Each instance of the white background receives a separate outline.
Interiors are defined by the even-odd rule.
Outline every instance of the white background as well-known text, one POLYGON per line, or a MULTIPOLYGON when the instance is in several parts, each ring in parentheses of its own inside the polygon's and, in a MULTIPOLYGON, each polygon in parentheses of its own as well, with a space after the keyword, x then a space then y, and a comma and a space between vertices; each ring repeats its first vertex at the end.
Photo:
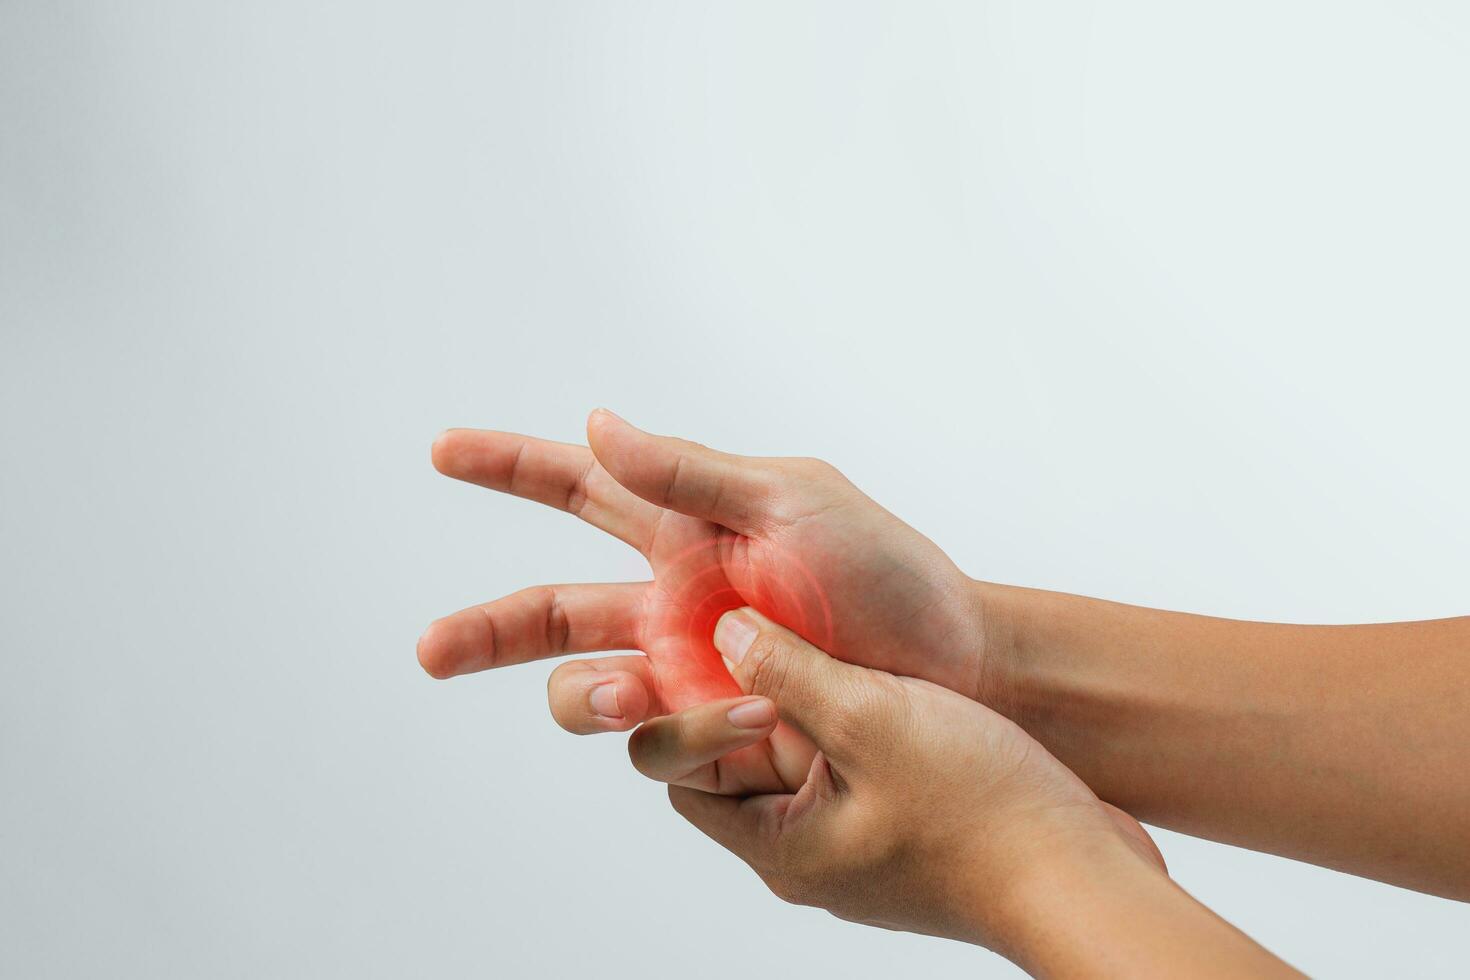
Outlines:
MULTIPOLYGON (((9 976, 999 976, 1013 968, 970 946, 864 929, 777 902, 740 863, 689 829, 626 763, 621 736, 574 740, 545 715, 543 663, 441 684, 419 673, 413 642, 430 618, 532 583, 643 577, 636 554, 565 516, 438 478, 426 462, 429 440, 445 425, 496 427, 579 441, 585 411, 603 403, 642 425, 736 451, 825 456, 979 577, 1231 616, 1338 623, 1470 613, 1467 515, 1470 7, 1452 2, 1036 3, 78 3, 0 0, 0 973, 9 976)), ((1178 881, 1295 965, 1321 975, 1463 975, 1470 966, 1470 907, 1163 832, 1158 837, 1178 881)))

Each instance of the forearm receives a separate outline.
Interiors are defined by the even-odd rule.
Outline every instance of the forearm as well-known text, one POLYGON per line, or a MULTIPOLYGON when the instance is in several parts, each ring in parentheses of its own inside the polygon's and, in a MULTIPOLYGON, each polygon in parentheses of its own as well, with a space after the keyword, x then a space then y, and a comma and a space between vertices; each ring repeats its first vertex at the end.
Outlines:
POLYGON ((978 583, 986 624, 986 655, 996 707, 1022 725, 1106 799, 1144 820, 1183 832, 1280 854, 1450 897, 1470 898, 1470 680, 1470 619, 1362 626, 1298 626, 1241 622, 1153 610, 1061 594, 978 583))
POLYGON ((1177 977, 1299 976, 1297 972, 1183 891, 1162 873, 1111 842, 1103 842, 1084 854, 1065 853, 1026 874, 1007 898, 1005 946, 1000 951, 1034 976, 1101 977, 1177 977))

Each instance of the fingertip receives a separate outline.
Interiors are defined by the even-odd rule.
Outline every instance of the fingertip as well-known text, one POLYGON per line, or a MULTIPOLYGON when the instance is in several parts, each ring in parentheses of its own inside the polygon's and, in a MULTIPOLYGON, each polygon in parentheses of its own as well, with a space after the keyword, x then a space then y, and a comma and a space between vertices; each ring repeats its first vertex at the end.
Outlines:
POLYGON ((613 435, 620 429, 636 429, 620 416, 605 407, 598 407, 590 413, 587 420, 586 429, 589 445, 596 451, 598 442, 613 435))
POLYGON ((630 673, 616 672, 601 686, 613 692, 611 698, 612 713, 597 712, 597 704, 589 697, 589 703, 605 722, 619 726, 616 730, 625 730, 644 721, 648 713, 650 699, 646 688, 639 678, 630 673))
POLYGON ((716 623, 712 641, 733 676, 751 645, 759 634, 762 624, 751 615, 755 611, 749 606, 726 611, 716 623))
POLYGON ((462 430, 454 428, 444 430, 436 436, 431 445, 430 452, 431 463, 436 470, 442 474, 450 475, 453 465, 459 440, 458 435, 462 430))
POLYGON ((752 620, 762 631, 775 631, 788 632, 784 626, 776 622, 754 607, 747 605, 735 610, 752 620))
POLYGON ((621 417, 611 410, 605 407, 600 406, 593 409, 589 416, 589 421, 596 419, 627 423, 621 417))
POLYGON ((579 735, 626 731, 642 723, 649 713, 651 698, 642 680, 632 673, 617 671, 584 673, 569 663, 554 672, 548 682, 548 696, 553 717, 564 730, 579 735))
POLYGON ((417 642, 416 649, 417 658, 422 668, 432 677, 439 680, 447 679, 455 675, 452 663, 447 654, 447 645, 443 640, 443 631, 440 621, 435 621, 421 636, 417 642))
POLYGON ((736 729, 748 733, 752 742, 764 737, 776 726, 778 715, 774 703, 767 698, 758 696, 741 701, 730 708, 726 713, 727 721, 736 729))

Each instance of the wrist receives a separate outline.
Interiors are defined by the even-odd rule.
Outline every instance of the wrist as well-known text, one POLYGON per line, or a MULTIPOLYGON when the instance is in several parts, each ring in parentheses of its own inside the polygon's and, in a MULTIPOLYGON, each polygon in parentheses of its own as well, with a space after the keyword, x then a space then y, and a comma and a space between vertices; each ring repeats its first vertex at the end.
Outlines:
POLYGON ((1019 631, 1025 620, 1021 607, 1024 602, 1023 590, 971 578, 970 583, 971 607, 976 618, 977 660, 973 690, 963 692, 973 699, 1014 720, 1019 707, 1018 690, 1020 672, 1019 652, 1023 647, 1019 631))
POLYGON ((1030 856, 1023 869, 1013 875, 1002 892, 992 930, 997 951, 1034 975, 1053 972, 1056 963, 1092 948, 1111 931, 1138 914, 1143 907, 1166 908, 1179 901, 1190 901, 1159 868, 1148 863, 1116 835, 1100 831, 1077 836, 1063 844, 1051 837, 1030 856))
POLYGON ((1089 839, 1075 838, 1065 846, 1050 838, 1023 873, 1016 874, 1005 892, 992 928, 991 947, 1034 976, 1197 976, 1202 977, 1295 976, 1299 974, 1200 903, 1115 834, 1096 833, 1089 839))

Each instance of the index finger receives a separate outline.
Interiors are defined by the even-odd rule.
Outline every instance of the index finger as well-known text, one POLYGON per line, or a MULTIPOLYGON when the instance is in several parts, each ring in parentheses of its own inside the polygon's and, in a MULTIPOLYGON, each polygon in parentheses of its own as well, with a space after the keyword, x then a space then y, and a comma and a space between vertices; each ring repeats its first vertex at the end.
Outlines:
POLYGON ((444 431, 434 442, 430 456, 437 471, 453 478, 541 503, 572 514, 622 540, 647 554, 661 509, 624 488, 608 474, 586 446, 562 443, 506 432, 457 428, 444 431))
POLYGON ((756 535, 773 523, 772 505, 783 489, 769 460, 731 455, 680 439, 643 432, 607 410, 599 409, 589 417, 588 434, 597 458, 620 484, 654 505, 720 524, 745 535, 756 535))

